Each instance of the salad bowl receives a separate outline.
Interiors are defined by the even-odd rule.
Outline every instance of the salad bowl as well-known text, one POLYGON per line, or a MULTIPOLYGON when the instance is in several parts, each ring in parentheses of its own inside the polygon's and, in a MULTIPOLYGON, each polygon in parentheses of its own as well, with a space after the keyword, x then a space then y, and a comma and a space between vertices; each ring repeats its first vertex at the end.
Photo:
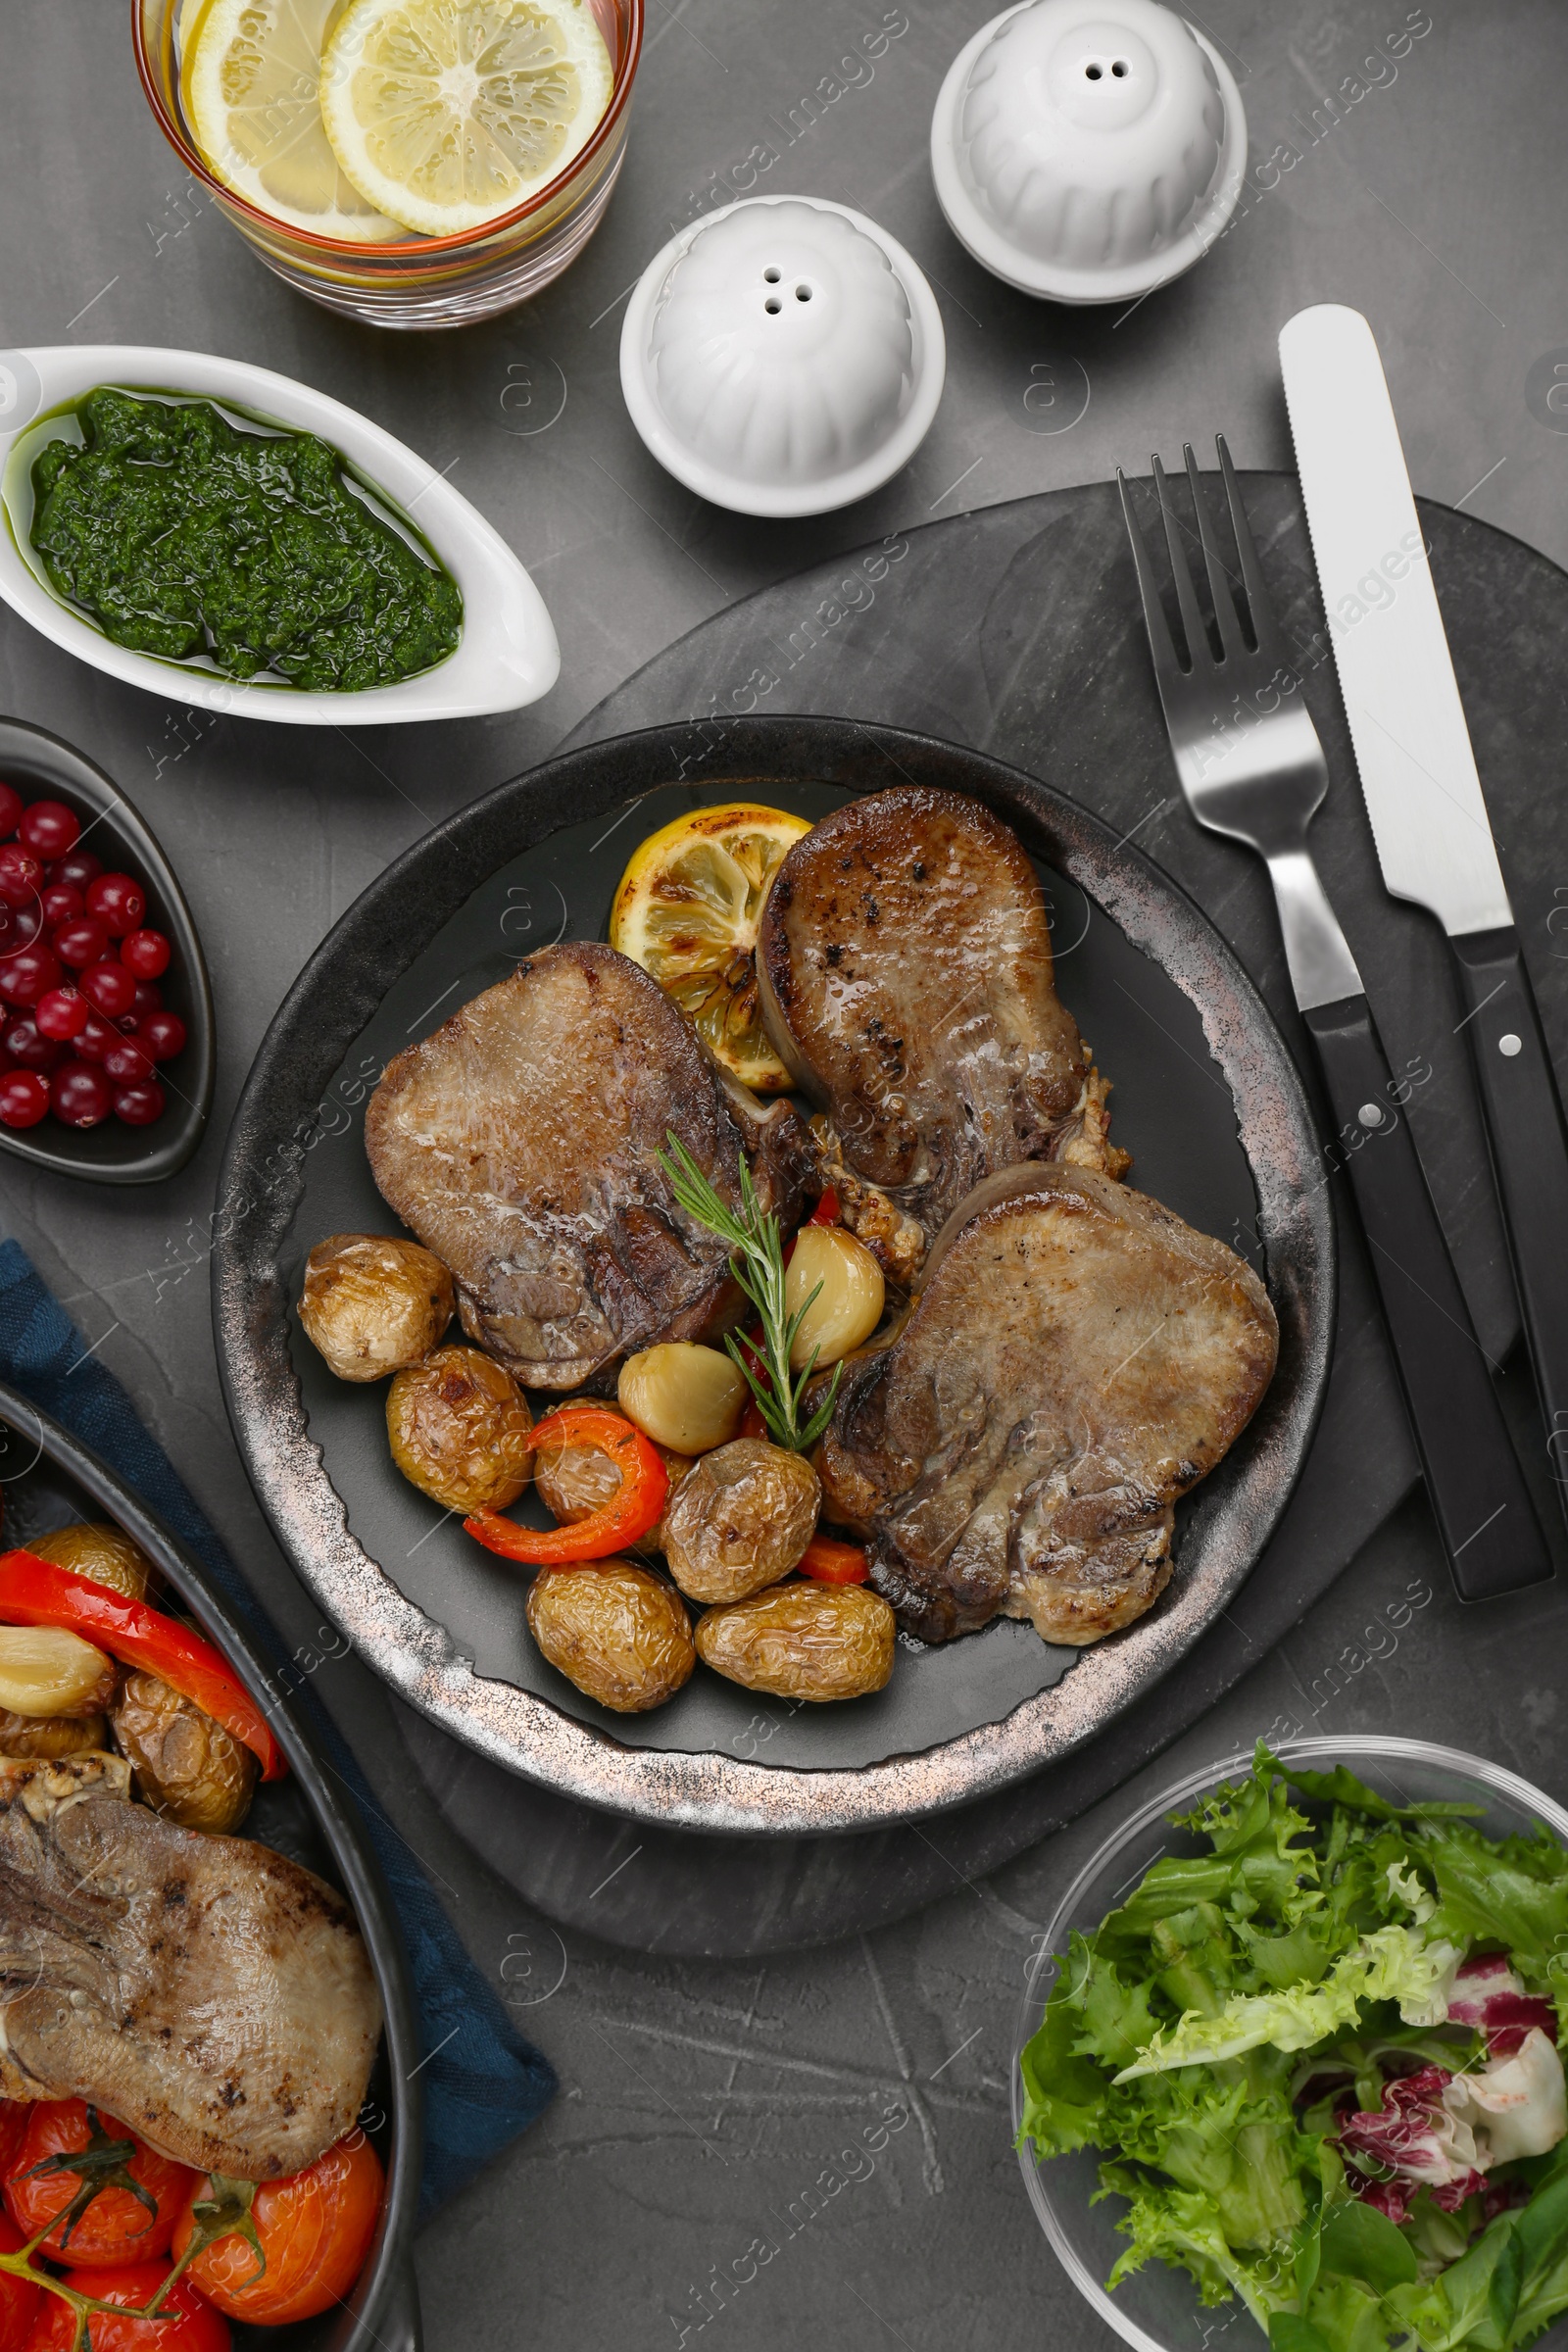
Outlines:
MULTIPOLYGON (((1093 2144, 1042 2160, 1020 2136, 1018 2150, 1026 2190, 1042 2229, 1071 2281, 1100 2319, 1139 2352, 1183 2352, 1235 2325, 1242 2347, 1263 2340, 1241 2298, 1204 2305, 1193 2277, 1153 2257, 1108 2291, 1106 2281, 1130 2240, 1117 2224, 1130 2210, 1122 2196, 1103 2194, 1100 2172, 1106 2149, 1093 2144)), ((1240 1754, 1183 1775, 1147 1799, 1109 1835, 1067 1888, 1038 1942, 1018 2015, 1011 2079, 1011 2111, 1015 2136, 1020 2135, 1030 2100, 1022 2058, 1038 2030, 1074 1936, 1091 1936, 1161 1857, 1199 1856, 1208 1850, 1202 1838, 1172 1824, 1225 1784, 1247 1780, 1254 1759, 1240 1754)), ((1345 1770, 1394 1806, 1465 1810, 1470 1826, 1489 1841, 1537 1836, 1544 1830, 1568 1846, 1568 1809, 1516 1774, 1484 1758, 1419 1740, 1361 1734, 1282 1741, 1276 1759, 1287 1770, 1326 1777, 1345 1770)), ((1301 2352, 1327 2340, 1299 2320, 1301 2352)), ((1507 1923, 1499 1916, 1494 1934, 1478 1936, 1479 1942, 1509 1942, 1507 1923)), ((1348 2210, 1377 2224, 1383 2217, 1368 2204, 1352 2203, 1348 2210)))
POLYGON ((218 355, 138 346, 85 345, 0 351, 0 495, 6 525, 0 533, 0 598, 52 642, 110 675, 163 697, 230 715, 286 723, 342 727, 463 718, 519 709, 548 693, 560 670, 559 645, 549 614, 531 577, 496 529, 421 456, 353 409, 284 374, 218 355), (465 605, 462 631, 455 651, 429 668, 390 685, 353 691, 306 690, 233 678, 187 661, 166 660, 117 644, 49 586, 28 545, 31 494, 27 471, 39 422, 105 385, 208 399, 238 413, 241 420, 318 434, 337 451, 349 472, 380 495, 421 537, 458 584, 465 605))

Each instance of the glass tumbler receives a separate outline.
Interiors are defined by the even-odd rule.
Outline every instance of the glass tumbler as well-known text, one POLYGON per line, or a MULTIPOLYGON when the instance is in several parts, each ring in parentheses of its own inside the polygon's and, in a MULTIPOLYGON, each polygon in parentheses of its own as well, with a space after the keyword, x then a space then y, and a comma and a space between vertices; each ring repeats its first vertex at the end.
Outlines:
POLYGON ((137 69, 155 118, 188 172, 266 265, 288 283, 334 312, 393 329, 429 329, 467 324, 510 309, 540 291, 566 269, 591 236, 607 208, 625 151, 631 94, 643 36, 643 0, 587 0, 610 52, 613 73, 611 100, 593 134, 561 174, 511 212, 475 229, 441 238, 416 237, 374 244, 317 234, 272 218, 224 184, 208 167, 194 140, 182 105, 179 70, 181 24, 194 25, 203 0, 131 0, 137 69))

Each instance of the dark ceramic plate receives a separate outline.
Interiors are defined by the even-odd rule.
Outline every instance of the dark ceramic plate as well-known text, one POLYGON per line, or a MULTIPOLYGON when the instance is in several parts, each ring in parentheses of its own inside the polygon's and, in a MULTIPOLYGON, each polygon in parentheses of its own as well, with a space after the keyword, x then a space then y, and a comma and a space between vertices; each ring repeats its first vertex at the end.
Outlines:
POLYGON ((273 2347, 275 2352, 419 2352, 419 2308, 411 2256, 422 2155, 422 2110, 418 2078, 418 2033, 402 1938, 380 1872, 355 1811, 312 1738, 269 1682, 268 1668, 203 1568, 121 1478, 82 1443, 18 1393, 0 1383, 0 1483, 7 1548, 80 1519, 113 1521, 147 1551, 166 1581, 264 1709, 289 1759, 289 1777, 259 1788, 243 1833, 281 1851, 336 1886, 353 1905, 374 1969, 385 2016, 385 2035, 367 2105, 381 2120, 368 2129, 386 2169, 387 2190, 378 2235, 357 2286, 345 2305, 318 2318, 278 2328, 236 2327, 236 2346, 273 2347))
POLYGON ((514 1770, 622 1812, 700 1828, 796 1832, 885 1823, 975 1797, 1087 1739, 1179 1660, 1257 1560, 1303 1459, 1326 1382, 1334 1296, 1332 1223, 1307 1107, 1289 1054, 1246 973, 1202 914, 1158 869, 1081 808, 1029 777, 965 750, 881 727, 817 717, 668 727, 587 747, 499 789, 424 838, 351 907, 301 975, 262 1047, 229 1136, 213 1264, 215 1314, 229 1411, 257 1492, 298 1572, 380 1674, 432 1720, 514 1770), (907 779, 976 794, 1014 825, 1041 865, 1054 923, 1060 990, 1115 1084, 1115 1136, 1135 1153, 1134 1182, 1250 1254, 1267 1278, 1282 1326, 1280 1371, 1245 1438, 1179 1512, 1176 1575, 1149 1618, 1086 1653, 1049 1646, 1012 1620, 937 1649, 905 1644, 886 1691, 844 1706, 790 1709, 700 1671, 670 1705, 644 1717, 613 1717, 584 1698, 539 1657, 522 1624, 522 1580, 398 1476, 387 1455, 383 1390, 334 1382, 292 1316, 308 1248, 330 1231, 393 1229, 363 1153, 363 1104, 386 1059, 540 946, 562 936, 602 937, 614 885, 636 841, 689 806, 754 797, 816 817, 848 798, 907 779))
POLYGON ((109 868, 122 865, 145 884, 148 902, 147 922, 170 937, 174 956, 160 985, 167 1004, 186 1022, 187 1043, 179 1057, 158 1068, 168 1101, 164 1115, 151 1127, 131 1128, 111 1116, 96 1128, 74 1131, 49 1116, 29 1131, 0 1128, 0 1149, 50 1171, 109 1184, 148 1184, 174 1173, 189 1161, 202 1140, 211 1108, 216 1069, 213 1008, 209 980, 194 923, 174 873, 150 828, 108 774, 67 743, 24 721, 0 718, 0 776, 28 797, 57 796, 83 815, 83 838, 109 868))

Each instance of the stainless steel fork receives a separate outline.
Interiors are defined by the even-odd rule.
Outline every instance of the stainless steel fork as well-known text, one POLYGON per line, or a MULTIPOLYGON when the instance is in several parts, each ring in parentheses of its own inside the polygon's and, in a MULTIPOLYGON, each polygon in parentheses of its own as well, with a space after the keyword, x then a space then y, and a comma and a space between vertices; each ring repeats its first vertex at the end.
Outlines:
POLYGON ((1326 760, 1269 600, 1228 450, 1222 436, 1217 446, 1244 598, 1239 610, 1191 446, 1183 451, 1219 646, 1217 656, 1202 612, 1164 467, 1152 459, 1185 648, 1179 656, 1126 477, 1117 475, 1169 741, 1184 796, 1200 825, 1251 847, 1269 866, 1293 989, 1316 1047, 1338 1132, 1326 1157, 1348 1172, 1434 1511, 1460 1598, 1481 1600, 1533 1584, 1553 1571, 1402 1109, 1408 1089, 1395 1081, 1375 1027, 1359 971, 1309 855, 1307 829, 1329 787, 1326 760))

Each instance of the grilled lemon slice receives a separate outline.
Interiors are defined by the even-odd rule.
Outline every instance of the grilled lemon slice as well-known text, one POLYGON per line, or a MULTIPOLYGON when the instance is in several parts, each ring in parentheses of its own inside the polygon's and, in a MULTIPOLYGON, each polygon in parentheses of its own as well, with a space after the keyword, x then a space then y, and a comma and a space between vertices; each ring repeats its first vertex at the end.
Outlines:
POLYGON ((414 231, 439 237, 476 228, 515 207, 561 173, 588 140, 610 104, 613 75, 609 51, 586 0, 352 0, 333 29, 321 64, 321 111, 327 136, 343 172, 368 202, 414 231))
POLYGON ((756 947, 762 906, 775 872, 792 844, 811 828, 807 820, 779 809, 748 804, 733 804, 691 811, 647 838, 635 852, 617 887, 610 920, 609 943, 644 967, 686 1013, 719 1062, 747 1085, 762 1093, 777 1093, 790 1085, 789 1075, 771 1049, 762 1024, 756 972, 756 947))
POLYGON ((330 237, 372 244, 406 237, 404 224, 377 211, 340 171, 323 129, 318 94, 319 64, 328 22, 340 0, 208 0, 183 53, 181 96, 192 130, 209 166, 234 192, 284 223, 330 237))

